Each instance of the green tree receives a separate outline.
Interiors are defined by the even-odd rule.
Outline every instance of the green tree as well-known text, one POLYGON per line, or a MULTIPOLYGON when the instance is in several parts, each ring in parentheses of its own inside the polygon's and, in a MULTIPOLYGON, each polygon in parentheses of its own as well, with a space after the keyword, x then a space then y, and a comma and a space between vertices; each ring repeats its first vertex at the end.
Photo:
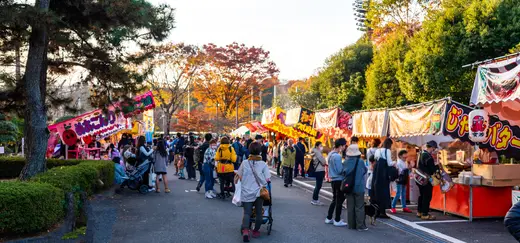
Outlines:
MULTIPOLYGON (((0 35, 0 46, 14 36, 19 37, 26 33, 27 48, 25 69, 22 79, 16 81, 15 88, 1 91, 0 99, 15 99, 24 109, 27 164, 20 175, 20 179, 27 179, 39 172, 45 170, 45 153, 48 135, 46 131, 47 121, 46 106, 47 95, 48 73, 55 73, 66 75, 83 69, 86 73, 79 81, 89 83, 94 91, 91 102, 99 106, 107 105, 123 94, 131 94, 139 91, 144 77, 126 69, 127 65, 141 62, 153 55, 130 55, 129 46, 146 47, 155 41, 162 41, 173 27, 173 9, 166 5, 155 6, 144 0, 109 0, 105 1, 89 0, 36 0, 33 5, 17 0, 5 0, 0 2, 0 22, 4 26, 25 27, 17 32, 0 35)), ((5 101, 1 104, 10 104, 5 101)))
POLYGON ((425 101, 450 96, 462 102, 467 102, 471 93, 475 72, 469 68, 461 68, 462 65, 503 55, 516 46, 520 41, 520 2, 513 0, 492 1, 470 0, 447 0, 442 2, 440 8, 430 11, 423 25, 423 29, 411 40, 410 47, 411 51, 407 54, 402 67, 397 74, 400 86, 407 99, 416 102, 425 101))
POLYGON ((355 43, 344 48, 327 58, 324 65, 320 70, 317 75, 308 79, 309 84, 298 92, 291 92, 291 96, 295 102, 302 106, 312 109, 318 109, 338 106, 347 111, 357 110, 361 108, 364 95, 364 91, 366 82, 364 77, 367 67, 371 63, 373 55, 372 44, 363 37, 355 43))
POLYGON ((17 127, 16 124, 6 119, 5 115, 4 115, 0 113, 0 145, 7 145, 8 143, 12 143, 17 141, 18 133, 19 132, 17 127))
POLYGON ((407 100, 401 91, 397 78, 395 76, 401 65, 406 53, 409 49, 408 42, 409 36, 401 31, 399 31, 387 36, 387 40, 375 51, 372 64, 368 68, 365 74, 367 84, 363 104, 363 108, 395 107, 407 104, 407 100))

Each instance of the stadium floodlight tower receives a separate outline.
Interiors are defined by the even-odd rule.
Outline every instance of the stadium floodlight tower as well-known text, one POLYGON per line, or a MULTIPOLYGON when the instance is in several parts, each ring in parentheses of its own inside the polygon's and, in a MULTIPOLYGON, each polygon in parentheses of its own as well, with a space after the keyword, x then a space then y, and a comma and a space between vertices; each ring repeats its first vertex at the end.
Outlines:
POLYGON ((357 21, 356 25, 358 26, 357 29, 364 32, 370 31, 370 29, 367 25, 367 21, 368 21, 366 17, 370 3, 370 0, 355 0, 353 4, 353 7, 355 19, 357 21))

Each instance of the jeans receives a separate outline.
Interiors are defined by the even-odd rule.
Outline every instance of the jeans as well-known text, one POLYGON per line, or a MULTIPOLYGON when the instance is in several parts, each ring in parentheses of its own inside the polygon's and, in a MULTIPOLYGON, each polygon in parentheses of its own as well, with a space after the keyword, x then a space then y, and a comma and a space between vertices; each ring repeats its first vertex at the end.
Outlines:
POLYGON ((298 174, 298 170, 299 166, 301 166, 301 170, 300 170, 302 178, 303 177, 305 177, 305 171, 304 160, 302 160, 296 159, 295 164, 294 173, 294 177, 296 178, 298 174))
POLYGON ((253 205, 255 208, 255 215, 256 213, 254 230, 258 231, 262 225, 263 219, 262 209, 263 205, 263 199, 259 197, 253 202, 244 202, 242 203, 243 207, 243 211, 244 213, 242 223, 242 229, 249 229, 250 220, 251 220, 252 211, 253 205))
POLYGON ((317 201, 319 198, 319 193, 322 186, 325 174, 325 171, 321 171, 319 172, 315 172, 316 183, 313 194, 313 200, 317 201))
POLYGON ((276 169, 277 173, 277 176, 280 176, 281 172, 280 173, 281 166, 281 162, 279 158, 275 158, 276 163, 276 167, 277 171, 276 169))
POLYGON ((333 192, 333 195, 332 202, 329 208, 328 212, 327 219, 331 220, 334 212, 335 210, 335 221, 338 222, 342 219, 341 218, 342 205, 345 199, 345 196, 343 192, 341 192, 341 185, 342 181, 332 181, 331 184, 333 192))
POLYGON ((283 170, 284 184, 292 184, 293 180, 292 173, 292 168, 288 167, 283 167, 283 170))
POLYGON ((214 169, 212 165, 208 163, 204 163, 203 166, 204 175, 205 189, 206 192, 213 190, 214 183, 213 176, 213 171, 214 169))
POLYGON ((358 229, 365 228, 365 222, 364 199, 364 193, 351 193, 347 195, 347 212, 348 222, 349 228, 354 229, 358 229))
POLYGON ((418 185, 419 189, 420 195, 418 199, 418 212, 422 214, 423 216, 427 216, 429 214, 430 204, 432 197, 433 186, 429 183, 427 185, 423 186, 418 185))
POLYGON ((393 200, 392 203, 392 208, 395 208, 397 203, 398 199, 401 199, 402 209, 406 208, 406 185, 397 184, 397 190, 396 195, 393 200))
POLYGON ((224 195, 226 191, 233 192, 235 191, 233 180, 234 180, 234 172, 230 172, 228 173, 219 173, 218 175, 220 187, 220 191, 221 195, 224 195))
POLYGON ((203 164, 199 163, 198 166, 199 176, 200 174, 199 178, 198 187, 199 188, 204 184, 205 180, 205 175, 203 169, 203 164))

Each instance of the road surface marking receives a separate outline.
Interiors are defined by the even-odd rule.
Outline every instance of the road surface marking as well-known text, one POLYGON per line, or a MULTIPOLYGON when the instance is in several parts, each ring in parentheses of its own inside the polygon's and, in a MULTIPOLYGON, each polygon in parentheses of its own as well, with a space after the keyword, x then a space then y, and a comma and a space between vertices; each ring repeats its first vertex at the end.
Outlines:
POLYGON ((452 223, 465 222, 469 222, 469 220, 437 220, 433 221, 426 221, 414 222, 417 224, 427 224, 444 223, 452 223))

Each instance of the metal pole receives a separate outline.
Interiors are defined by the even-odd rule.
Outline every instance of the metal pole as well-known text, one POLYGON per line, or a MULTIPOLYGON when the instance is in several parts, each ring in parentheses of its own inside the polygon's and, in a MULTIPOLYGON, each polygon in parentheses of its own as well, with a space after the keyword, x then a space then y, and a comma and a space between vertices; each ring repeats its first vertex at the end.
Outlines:
POLYGON ((238 97, 235 98, 236 106, 236 115, 235 120, 236 124, 236 128, 238 128, 239 119, 238 118, 238 101, 239 101, 238 97))
POLYGON ((191 94, 190 90, 190 86, 188 84, 188 118, 190 119, 191 108, 190 97, 191 99, 190 94, 191 94))
POLYGON ((251 103, 250 114, 251 112, 250 117, 251 115, 250 119, 252 122, 253 118, 254 111, 254 107, 253 96, 254 98, 253 87, 251 90, 251 103))
POLYGON ((276 85, 274 85, 273 88, 273 102, 272 100, 273 106, 274 106, 276 99, 276 85))
POLYGON ((217 129, 215 130, 218 130, 218 109, 219 105, 217 101, 216 106, 216 114, 215 125, 217 129))
POLYGON ((260 113, 262 110, 262 92, 260 89, 259 95, 260 93, 259 107, 260 113))

